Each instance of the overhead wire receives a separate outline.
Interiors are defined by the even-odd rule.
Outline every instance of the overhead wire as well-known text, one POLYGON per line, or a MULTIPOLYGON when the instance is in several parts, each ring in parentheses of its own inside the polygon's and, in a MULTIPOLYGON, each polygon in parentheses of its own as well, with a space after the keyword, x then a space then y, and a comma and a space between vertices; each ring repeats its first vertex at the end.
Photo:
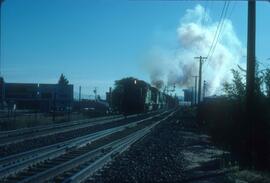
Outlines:
POLYGON ((225 24, 224 24, 227 14, 230 3, 231 2, 228 2, 226 7, 225 9, 225 13, 223 18, 222 21, 220 29, 218 33, 218 35, 216 39, 215 43, 210 56, 208 59, 208 63, 210 62, 213 55, 215 51, 217 44, 219 41, 220 36, 223 30, 225 24))
MULTIPOLYGON (((211 45, 206 58, 208 59, 210 54, 211 54, 211 50, 212 51, 217 38, 218 33, 219 34, 221 26, 221 24, 224 18, 224 13, 228 3, 228 1, 225 1, 223 5, 222 10, 220 15, 218 24, 214 34, 213 41, 212 39, 211 45)), ((207 62, 207 67, 209 66, 209 62, 207 62)), ((204 72, 204 71, 205 70, 201 71, 204 72)))
MULTIPOLYGON (((223 11, 224 9, 223 14, 221 12, 221 18, 219 22, 219 25, 221 25, 217 27, 216 32, 218 32, 216 39, 213 39, 213 43, 212 41, 213 46, 211 50, 209 50, 207 58, 208 59, 207 66, 208 67, 209 67, 209 63, 211 62, 212 57, 214 53, 219 40, 220 36, 223 32, 225 24, 224 24, 226 17, 227 19, 227 14, 230 4, 230 2, 228 1, 226 1, 223 6, 223 10, 222 8, 223 11)), ((234 7, 233 6, 230 13, 230 17, 232 13, 234 7)))
POLYGON ((213 48, 213 46, 215 42, 217 35, 218 32, 220 28, 220 25, 222 21, 224 15, 224 11, 227 4, 227 1, 225 1, 223 6, 221 15, 220 16, 218 25, 214 35, 214 37, 211 44, 209 51, 207 55, 207 59, 208 58, 213 48))

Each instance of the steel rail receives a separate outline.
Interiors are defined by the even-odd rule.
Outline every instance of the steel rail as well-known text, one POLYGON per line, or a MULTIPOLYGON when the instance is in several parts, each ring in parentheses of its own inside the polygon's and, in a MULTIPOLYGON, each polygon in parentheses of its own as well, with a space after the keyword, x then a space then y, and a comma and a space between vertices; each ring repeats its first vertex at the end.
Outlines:
POLYGON ((82 182, 92 175, 97 171, 103 167, 104 167, 104 165, 113 160, 114 157, 120 154, 126 150, 133 144, 145 136, 157 125, 163 121, 167 120, 170 117, 174 115, 175 111, 174 111, 169 114, 169 115, 155 123, 139 131, 132 137, 122 144, 116 147, 111 151, 100 158, 93 163, 83 169, 74 175, 64 180, 64 183, 75 183, 82 182))
MULTIPOLYGON (((127 149, 129 146, 135 142, 140 139, 148 133, 149 133, 152 128, 162 121, 166 119, 167 119, 168 115, 167 117, 153 124, 135 132, 123 138, 119 139, 116 140, 96 149, 63 163, 46 170, 29 177, 19 182, 21 183, 42 182, 51 179, 57 175, 72 169, 84 163, 89 161, 100 154, 104 154, 104 155, 96 161, 92 164, 90 165, 92 170, 102 165, 103 162, 106 161, 112 157, 112 156, 120 153, 127 149), (109 148, 109 153, 106 153, 106 152, 109 148), (105 149, 105 154, 103 153, 105 149)), ((81 175, 80 173, 80 177, 82 177, 81 175)), ((89 173, 89 171, 86 172, 89 173)))
POLYGON ((109 116, 90 119, 79 120, 75 121, 68 122, 63 124, 45 125, 42 127, 35 127, 12 132, 12 133, 3 135, 1 136, 0 134, 0 146, 21 142, 25 140, 42 137, 44 136, 53 135, 59 133, 67 132, 73 130, 81 128, 91 127, 92 126, 105 124, 107 123, 125 119, 128 119, 144 115, 150 114, 156 112, 149 112, 145 114, 136 114, 127 116, 119 115, 109 116))
POLYGON ((122 115, 111 115, 113 116, 108 116, 92 118, 77 120, 75 120, 63 123, 57 124, 40 125, 38 126, 27 128, 23 128, 14 130, 6 131, 0 131, 0 138, 5 137, 12 136, 16 136, 22 134, 35 132, 40 131, 47 130, 55 128, 59 128, 67 126, 77 125, 78 124, 87 122, 96 121, 113 118, 118 117, 122 117, 122 115))
POLYGON ((53 158, 65 153, 68 149, 81 147, 82 146, 86 144, 104 137, 117 132, 124 130, 125 128, 134 126, 140 123, 145 121, 150 120, 163 114, 167 112, 162 112, 164 113, 159 114, 137 121, 124 125, 104 130, 91 134, 90 134, 73 139, 63 142, 47 146, 34 150, 14 155, 1 159, 0 161, 2 164, 2 168, 0 168, 0 178, 3 178, 16 173, 38 162, 44 161, 44 160, 53 158))

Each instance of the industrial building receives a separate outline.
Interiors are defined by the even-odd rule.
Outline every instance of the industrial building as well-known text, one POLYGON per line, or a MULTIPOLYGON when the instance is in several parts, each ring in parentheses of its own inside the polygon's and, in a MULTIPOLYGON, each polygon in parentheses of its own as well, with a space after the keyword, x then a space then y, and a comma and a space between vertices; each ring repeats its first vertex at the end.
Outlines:
POLYGON ((1 109, 12 109, 10 108, 21 109, 36 110, 46 112, 53 110, 65 110, 72 107, 73 99, 73 85, 69 84, 65 85, 59 84, 48 84, 26 83, 6 83, 3 78, 0 78, 0 89, 1 109))
POLYGON ((193 93, 191 89, 183 89, 184 95, 184 101, 187 102, 192 102, 193 100, 193 93))

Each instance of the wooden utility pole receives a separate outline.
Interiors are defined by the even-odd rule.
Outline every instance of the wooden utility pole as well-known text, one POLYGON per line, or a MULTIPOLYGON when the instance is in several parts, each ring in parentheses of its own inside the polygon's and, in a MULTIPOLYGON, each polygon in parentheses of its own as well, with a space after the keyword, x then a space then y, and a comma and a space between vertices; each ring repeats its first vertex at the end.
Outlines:
POLYGON ((191 87, 192 98, 191 99, 191 104, 194 105, 195 104, 194 95, 194 87, 191 87))
POLYGON ((256 1, 255 1, 251 0, 253 1, 248 1, 248 23, 247 42, 247 73, 246 78, 247 90, 246 94, 247 104, 247 111, 249 115, 253 111, 252 108, 254 100, 255 80, 255 58, 255 50, 256 30, 256 1))
POLYGON ((94 93, 95 101, 97 101, 97 87, 95 87, 93 91, 94 93))
POLYGON ((198 94, 198 103, 202 102, 201 101, 201 87, 202 73, 202 68, 203 60, 208 58, 206 57, 198 56, 200 57, 194 57, 195 59, 199 59, 199 79, 198 94))
POLYGON ((2 30, 1 32, 2 28, 2 4, 4 1, 5 0, 0 0, 0 76, 2 76, 2 30))
POLYGON ((194 104, 198 103, 197 102, 197 82, 198 76, 193 76, 195 79, 194 93, 194 104))
POLYGON ((203 100, 205 98, 206 92, 206 81, 204 79, 203 90, 203 100))
POLYGON ((249 142, 249 157, 251 165, 254 163, 254 156, 253 152, 255 147, 254 146, 256 142, 254 142, 254 131, 257 129, 254 129, 256 124, 255 123, 255 114, 254 110, 255 100, 255 70, 256 58, 255 54, 256 28, 256 1, 254 0, 249 0, 248 3, 248 21, 247 42, 247 65, 246 86, 246 114, 249 131, 250 135, 249 142))
POLYGON ((79 103, 81 100, 81 86, 79 86, 79 103))
POLYGON ((79 112, 81 112, 81 86, 79 86, 79 112))

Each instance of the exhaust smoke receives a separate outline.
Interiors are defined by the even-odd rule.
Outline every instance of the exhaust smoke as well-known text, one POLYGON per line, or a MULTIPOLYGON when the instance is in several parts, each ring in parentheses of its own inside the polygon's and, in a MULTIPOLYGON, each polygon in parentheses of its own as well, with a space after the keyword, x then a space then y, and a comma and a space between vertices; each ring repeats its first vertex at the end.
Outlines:
MULTIPOLYGON (((157 47, 152 50, 151 57, 148 63, 149 67, 151 83, 158 88, 162 88, 165 84, 170 85, 176 84, 180 88, 186 88, 194 86, 194 78, 191 76, 198 75, 198 68, 199 64, 197 59, 194 59, 195 56, 207 56, 213 40, 214 38, 215 32, 218 26, 218 22, 213 22, 210 16, 201 5, 196 5, 194 9, 187 9, 185 15, 181 18, 180 23, 176 31, 178 36, 176 38, 178 43, 177 47, 172 49, 162 48, 157 47), (204 24, 202 22, 206 20, 204 24)), ((225 18, 223 28, 218 41, 214 52, 210 60, 208 59, 203 65, 203 75, 202 79, 207 81, 209 87, 209 94, 214 94, 219 93, 222 83, 231 79, 231 69, 238 65, 242 65, 241 60, 242 56, 245 55, 245 51, 234 30, 231 20, 225 18)))

